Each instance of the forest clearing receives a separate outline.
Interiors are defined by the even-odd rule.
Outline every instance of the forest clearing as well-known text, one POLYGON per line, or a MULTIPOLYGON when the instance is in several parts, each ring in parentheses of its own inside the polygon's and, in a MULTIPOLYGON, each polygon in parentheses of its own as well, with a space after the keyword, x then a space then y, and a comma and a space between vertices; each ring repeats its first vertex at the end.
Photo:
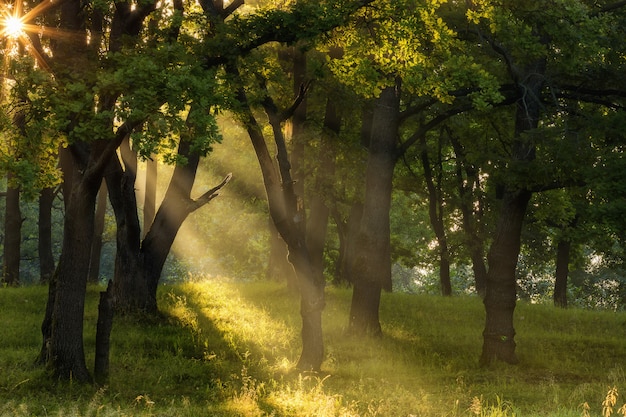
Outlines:
MULTIPOLYGON (((381 302, 382 339, 356 339, 346 334, 349 290, 329 288, 324 316, 326 353, 321 373, 299 373, 292 371, 299 352, 299 318, 291 313, 297 306, 297 298, 283 284, 263 281, 245 282, 216 278, 205 279, 163 287, 159 294, 165 320, 116 318, 112 339, 110 383, 103 387, 62 382, 51 383, 43 369, 32 366, 41 343, 38 331, 46 291, 44 287, 9 288, 0 292, 2 338, 0 344, 0 416, 319 416, 562 416, 606 416, 609 408, 615 413, 623 409, 626 380, 623 359, 626 355, 626 312, 557 309, 550 305, 519 303, 517 314, 519 365, 498 364, 486 369, 477 365, 484 311, 478 296, 444 298, 439 296, 385 293, 381 302), (611 393, 618 395, 614 404, 607 402, 611 393)), ((97 288, 90 288, 87 300, 85 334, 88 346, 95 334, 97 288)), ((93 352, 87 351, 88 362, 93 361, 93 352)))

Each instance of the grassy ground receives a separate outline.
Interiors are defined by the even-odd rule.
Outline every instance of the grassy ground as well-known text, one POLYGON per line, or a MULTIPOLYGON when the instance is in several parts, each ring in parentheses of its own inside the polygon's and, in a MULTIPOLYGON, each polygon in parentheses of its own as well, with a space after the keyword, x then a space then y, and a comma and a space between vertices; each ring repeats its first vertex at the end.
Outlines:
MULTIPOLYGON (((605 415, 610 408, 615 415, 625 414, 626 378, 626 313, 558 310, 548 306, 520 304, 516 311, 517 347, 521 363, 516 366, 497 364, 487 370, 477 367, 484 316, 481 300, 470 297, 444 298, 401 294, 383 294, 381 316, 385 337, 381 340, 358 340, 344 335, 350 299, 350 291, 328 288, 324 319, 327 357, 321 374, 299 374, 291 371, 300 351, 298 299, 276 283, 240 283, 216 279, 165 287, 159 293, 164 319, 116 318, 112 338, 110 385, 102 388, 50 382, 44 370, 32 365, 41 344, 39 329, 46 298, 45 287, 0 288, 0 416, 9 416, 347 416, 566 416, 605 415)), ((91 288, 86 310, 85 343, 89 364, 93 363, 97 288, 91 288)))

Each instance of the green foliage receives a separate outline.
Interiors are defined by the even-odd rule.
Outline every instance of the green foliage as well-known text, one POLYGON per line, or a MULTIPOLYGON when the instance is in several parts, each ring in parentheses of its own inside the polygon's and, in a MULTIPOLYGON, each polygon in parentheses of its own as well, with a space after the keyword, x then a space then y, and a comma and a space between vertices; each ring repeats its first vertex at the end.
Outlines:
POLYGON ((0 134, 2 138, 0 145, 0 173, 11 173, 11 187, 20 188, 26 198, 33 199, 41 188, 57 186, 61 176, 57 166, 57 153, 59 146, 64 146, 64 139, 51 115, 47 97, 52 87, 51 79, 41 70, 34 68, 32 58, 16 58, 11 61, 7 72, 14 74, 14 78, 3 87, 2 95, 5 101, 0 104, 0 134))

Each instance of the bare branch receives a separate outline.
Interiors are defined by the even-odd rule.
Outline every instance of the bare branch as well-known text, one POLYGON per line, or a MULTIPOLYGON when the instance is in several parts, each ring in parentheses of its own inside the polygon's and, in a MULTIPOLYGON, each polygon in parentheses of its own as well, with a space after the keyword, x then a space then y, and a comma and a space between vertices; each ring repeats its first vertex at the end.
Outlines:
POLYGON ((221 15, 223 19, 225 19, 233 13, 241 6, 245 3, 245 0, 234 0, 226 7, 222 10, 221 15))
POLYGON ((221 183, 206 192, 198 198, 192 201, 190 213, 205 205, 220 194, 217 192, 224 187, 232 178, 232 173, 228 173, 224 178, 221 183))
POLYGON ((280 120, 285 121, 291 118, 300 104, 301 104, 304 99, 309 88, 313 81, 309 81, 306 83, 301 83, 298 94, 295 99, 292 105, 280 114, 280 120))

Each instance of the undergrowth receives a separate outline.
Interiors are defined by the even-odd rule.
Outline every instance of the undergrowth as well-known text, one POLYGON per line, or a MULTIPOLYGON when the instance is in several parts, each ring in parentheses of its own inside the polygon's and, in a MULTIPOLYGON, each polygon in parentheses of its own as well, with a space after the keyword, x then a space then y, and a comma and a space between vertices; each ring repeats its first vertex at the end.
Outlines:
MULTIPOLYGON (((626 374, 622 365, 626 356, 626 313, 555 309, 550 306, 519 303, 515 315, 517 350, 521 363, 515 367, 498 363, 488 368, 477 367, 485 311, 479 299, 472 297, 447 298, 384 293, 381 305, 382 339, 361 339, 348 336, 345 331, 350 300, 349 290, 328 288, 324 320, 326 356, 322 373, 298 373, 293 370, 300 351, 298 298, 281 284, 268 282, 240 282, 209 278, 160 288, 161 317, 116 317, 112 335, 111 376, 108 386, 98 387, 51 381, 45 370, 33 364, 41 344, 39 329, 47 294, 45 287, 1 288, 0 296, 0 416, 367 416, 626 416, 626 374)), ((90 288, 86 307, 85 342, 88 363, 92 364, 98 288, 90 288)))

